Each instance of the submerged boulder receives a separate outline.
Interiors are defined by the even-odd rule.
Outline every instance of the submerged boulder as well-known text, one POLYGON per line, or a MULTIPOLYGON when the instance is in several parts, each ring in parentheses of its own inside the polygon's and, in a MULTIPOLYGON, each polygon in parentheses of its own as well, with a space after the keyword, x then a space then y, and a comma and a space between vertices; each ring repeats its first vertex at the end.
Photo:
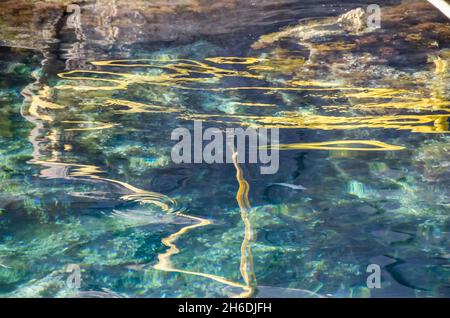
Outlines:
POLYGON ((364 8, 358 8, 350 11, 338 17, 315 19, 302 21, 298 25, 273 33, 262 36, 251 46, 257 50, 262 50, 268 55, 279 53, 280 48, 297 45, 308 52, 307 62, 298 70, 298 77, 306 76, 310 77, 329 74, 328 78, 338 78, 358 82, 358 74, 366 80, 373 78, 386 81, 397 80, 408 75, 408 71, 413 67, 422 67, 427 64, 429 56, 450 45, 450 25, 447 18, 431 5, 424 1, 404 1, 400 5, 381 8, 381 28, 369 27, 370 17, 364 8))

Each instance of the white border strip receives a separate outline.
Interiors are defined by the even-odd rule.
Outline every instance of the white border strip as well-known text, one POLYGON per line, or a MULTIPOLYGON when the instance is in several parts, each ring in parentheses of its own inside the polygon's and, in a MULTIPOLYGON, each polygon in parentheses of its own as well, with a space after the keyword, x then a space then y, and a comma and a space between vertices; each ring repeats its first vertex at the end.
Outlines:
POLYGON ((450 19, 450 5, 444 0, 428 0, 428 2, 429 2, 433 5, 445 15, 450 19))

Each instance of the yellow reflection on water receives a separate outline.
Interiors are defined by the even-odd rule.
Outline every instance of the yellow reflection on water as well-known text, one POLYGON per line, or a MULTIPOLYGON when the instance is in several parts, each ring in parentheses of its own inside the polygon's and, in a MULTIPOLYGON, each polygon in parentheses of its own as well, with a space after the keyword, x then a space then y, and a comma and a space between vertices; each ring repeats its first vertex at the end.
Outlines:
MULTIPOLYGON (((132 192, 120 197, 121 200, 136 202, 142 204, 151 204, 157 206, 167 213, 173 213, 177 216, 192 220, 194 224, 186 226, 160 241, 168 247, 167 251, 158 255, 158 263, 153 267, 160 271, 174 272, 202 277, 216 281, 229 286, 242 289, 244 291, 235 297, 249 297, 254 294, 254 289, 250 284, 250 276, 247 272, 249 265, 248 250, 249 236, 248 238, 249 225, 246 213, 242 212, 246 231, 242 248, 241 272, 244 278, 245 284, 238 283, 224 277, 201 272, 185 270, 174 267, 170 257, 181 252, 175 243, 179 238, 195 229, 213 224, 209 220, 175 211, 176 203, 172 198, 160 193, 144 190, 122 181, 100 176, 103 172, 99 166, 63 162, 59 161, 58 152, 53 151, 49 159, 43 161, 39 142, 36 140, 42 136, 33 133, 30 138, 33 145, 39 148, 34 151, 34 157, 29 163, 41 165, 47 169, 41 170, 41 178, 56 178, 71 179, 71 178, 96 180, 117 185, 132 192)), ((66 108, 61 105, 44 100, 50 97, 50 89, 46 87, 34 95, 26 112, 36 120, 50 124, 54 121, 54 117, 46 114, 50 110, 60 110, 66 108)), ((164 112, 168 109, 162 106, 150 105, 122 100, 108 99, 104 106, 124 106, 128 108, 123 112, 145 112, 149 111, 164 112)), ((237 197, 240 207, 249 208, 248 199, 248 184, 243 179, 241 172, 237 172, 240 185, 237 197), (242 181, 247 184, 246 191, 242 190, 242 181)), ((69 128, 62 129, 66 131, 83 131, 113 128, 115 124, 104 124, 91 127, 69 128)), ((50 129, 47 138, 55 149, 59 141, 56 130, 50 129)), ((91 125, 93 122, 70 120, 64 120, 60 123, 83 125, 91 125)), ((63 144, 64 149, 73 148, 69 144, 63 144)))
POLYGON ((173 211, 173 207, 176 206, 175 202, 169 197, 159 193, 140 189, 133 186, 125 182, 99 176, 103 172, 100 167, 95 166, 72 163, 59 162, 54 158, 47 160, 32 159, 29 163, 38 164, 51 169, 40 174, 46 178, 63 178, 67 179, 72 178, 88 178, 88 179, 104 181, 108 183, 116 184, 132 192, 132 194, 125 195, 121 197, 122 200, 133 201, 140 203, 146 203, 155 205, 169 213, 173 211), (66 168, 65 170, 57 169, 59 167, 66 168))
POLYGON ((263 79, 262 75, 253 74, 247 71, 242 71, 208 65, 207 63, 186 59, 137 59, 135 60, 122 60, 100 61, 92 62, 93 65, 107 67, 143 68, 155 70, 145 72, 125 73, 91 70, 75 70, 61 73, 57 75, 63 79, 93 82, 107 82, 117 84, 112 86, 74 85, 66 84, 57 86, 60 89, 89 90, 121 90, 125 89, 131 84, 149 84, 189 89, 189 86, 182 86, 190 83, 207 84, 215 83, 226 77, 238 77, 252 79, 263 79))
POLYGON ((125 100, 119 99, 106 99, 102 105, 102 106, 106 107, 111 106, 122 106, 127 108, 118 110, 118 112, 123 113, 166 113, 179 112, 180 110, 176 108, 142 103, 125 100))
MULTIPOLYGON (((279 71, 290 72, 304 62, 301 58, 283 61, 279 59, 244 57, 210 57, 200 61, 188 59, 138 59, 99 61, 91 62, 94 66, 108 70, 74 70, 58 74, 63 81, 53 88, 45 86, 33 97, 26 111, 32 119, 50 126, 48 130, 39 125, 40 133, 45 132, 44 137, 35 132, 29 135, 35 149, 33 163, 48 168, 42 173, 42 177, 83 178, 113 183, 131 192, 122 196, 122 200, 156 205, 168 213, 174 212, 175 201, 166 195, 137 188, 125 182, 100 176, 103 172, 98 166, 61 162, 57 150, 58 142, 55 118, 67 108, 66 103, 57 104, 58 96, 52 95, 52 90, 61 93, 73 90, 77 94, 84 91, 94 94, 101 91, 107 91, 108 97, 97 96, 98 106, 118 114, 151 113, 169 113, 183 120, 201 120, 221 123, 270 128, 319 130, 390 129, 420 133, 448 133, 450 102, 422 88, 359 87, 341 83, 307 78, 272 82, 266 80, 268 74, 279 71), (345 114, 341 116, 312 113, 306 114, 294 111, 283 110, 281 105, 248 100, 230 102, 240 107, 241 113, 232 115, 222 113, 204 114, 185 107, 159 105, 113 97, 113 93, 126 90, 134 84, 159 86, 169 89, 214 92, 233 94, 240 91, 254 91, 259 94, 271 94, 295 92, 313 92, 329 104, 318 108, 345 114), (42 137, 47 138, 52 147, 51 158, 44 161, 40 141, 42 137), (237 78, 250 80, 252 85, 227 86, 227 78, 237 78), (254 115, 253 109, 268 111, 269 115, 254 115)), ((209 220, 175 211, 176 215, 192 220, 193 224, 185 227, 161 240, 168 249, 159 255, 155 269, 207 278, 244 291, 236 297, 250 297, 255 294, 257 286, 253 268, 252 246, 255 236, 249 218, 250 203, 248 197, 250 187, 237 161, 237 153, 233 153, 233 161, 239 186, 236 196, 245 230, 241 247, 240 271, 245 284, 236 282, 220 276, 176 268, 170 258, 180 252, 175 241, 197 229, 211 225, 209 220)), ((281 150, 387 151, 403 150, 403 146, 393 145, 376 140, 333 140, 323 142, 283 144, 276 147, 281 150)), ((66 126, 60 129, 67 132, 79 132, 114 128, 120 123, 71 119, 57 121, 66 126)), ((447 64, 435 60, 436 74, 444 74, 447 70, 447 64)), ((68 143, 64 143, 63 148, 67 150, 74 148, 68 143)))
POLYGON ((349 130, 366 128, 406 130, 419 133, 449 133, 449 127, 448 120, 450 115, 397 115, 375 116, 348 117, 342 116, 303 115, 293 112, 285 112, 277 116, 261 116, 227 115, 193 114, 182 115, 183 118, 189 120, 200 120, 211 121, 221 123, 228 123, 232 122, 255 127, 290 129, 335 130, 349 130))
MULTIPOLYGON (((325 110, 339 112, 378 112, 382 114, 369 116, 357 115, 346 116, 300 115, 295 112, 284 112, 276 116, 228 115, 184 113, 178 108, 144 104, 131 101, 109 99, 105 101, 104 106, 113 105, 127 107, 120 112, 180 112, 180 118, 219 121, 218 117, 222 117, 221 123, 229 120, 238 121, 242 124, 248 124, 282 128, 297 128, 321 130, 342 130, 368 128, 407 130, 418 133, 447 133, 449 129, 448 124, 448 114, 416 114, 420 111, 430 112, 449 112, 450 101, 431 96, 422 89, 410 88, 363 87, 344 85, 339 83, 308 79, 286 81, 280 86, 267 85, 267 81, 263 86, 241 86, 233 87, 221 86, 221 80, 227 77, 236 77, 261 80, 265 77, 259 74, 258 66, 264 68, 271 64, 276 65, 279 61, 266 58, 238 57, 210 57, 200 61, 185 59, 169 59, 171 58, 97 61, 91 64, 101 67, 137 68, 141 70, 152 69, 157 71, 126 72, 100 71, 71 71, 59 75, 66 80, 98 81, 107 81, 118 85, 105 87, 92 85, 84 86, 77 82, 76 85, 66 84, 58 86, 57 89, 120 90, 125 89, 131 84, 149 84, 187 90, 202 90, 216 92, 246 91, 250 90, 268 92, 312 91, 324 93, 320 97, 324 99, 351 99, 351 104, 342 104, 322 106, 325 110), (387 110, 396 111, 415 111, 415 114, 386 114, 387 110), (248 70, 234 70, 233 66, 242 66, 248 70), (187 84, 198 84, 201 86, 192 86, 187 84), (210 87, 214 84, 220 87, 210 87), (79 74, 85 76, 73 76, 79 74)), ((275 104, 252 101, 242 101, 235 104, 242 106, 275 107, 275 104)))
POLYGON ((337 141, 332 141, 312 143, 302 143, 284 144, 280 144, 276 146, 272 146, 271 149, 286 150, 336 150, 343 151, 341 150, 356 151, 391 151, 402 150, 406 147, 392 145, 382 142, 374 140, 339 140, 337 141), (366 147, 361 147, 361 145, 368 146, 366 147))
POLYGON ((65 131, 86 131, 99 130, 112 128, 116 124, 108 123, 95 122, 85 121, 65 120, 60 123, 72 124, 80 126, 76 128, 64 128, 65 131), (89 126, 93 124, 95 125, 93 126, 89 126))
POLYGON ((236 197, 241 213, 241 217, 244 224, 245 231, 244 234, 244 239, 241 246, 241 258, 240 271, 246 285, 246 290, 237 297, 245 298, 252 297, 255 293, 257 284, 253 266, 252 246, 255 241, 255 234, 249 219, 248 210, 251 208, 248 196, 249 195, 250 187, 248 183, 245 179, 241 168, 238 162, 238 153, 234 152, 232 157, 236 172, 236 176, 239 186, 236 197))
POLYGON ((214 57, 212 58, 205 58, 206 61, 209 61, 218 64, 237 64, 248 65, 266 61, 268 60, 263 58, 247 57, 214 57))
POLYGON ((253 267, 252 245, 256 239, 249 220, 248 211, 251 208, 248 197, 250 187, 248 183, 245 179, 241 168, 237 160, 238 153, 234 152, 232 157, 236 172, 236 176, 239 186, 236 197, 241 213, 241 217, 244 224, 244 238, 241 247, 241 252, 240 271, 245 283, 243 284, 235 282, 220 276, 199 272, 179 269, 174 267, 170 260, 172 256, 181 252, 174 243, 180 237, 197 228, 210 225, 210 221, 190 216, 183 215, 199 222, 196 224, 184 227, 180 230, 163 239, 162 243, 170 249, 158 256, 158 263, 153 267, 156 269, 169 272, 173 272, 197 276, 207 278, 227 285, 233 287, 237 287, 243 289, 243 293, 233 296, 236 298, 248 298, 253 296, 256 290, 256 279, 253 267))

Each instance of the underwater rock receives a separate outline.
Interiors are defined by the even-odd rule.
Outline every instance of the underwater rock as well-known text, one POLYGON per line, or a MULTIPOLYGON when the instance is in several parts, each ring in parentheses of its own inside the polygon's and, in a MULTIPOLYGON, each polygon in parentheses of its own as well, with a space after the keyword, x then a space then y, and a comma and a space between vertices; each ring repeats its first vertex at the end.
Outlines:
POLYGON ((57 34, 57 26, 64 13, 64 7, 72 2, 67 0, 53 1, 8 0, 0 2, 0 46, 6 46, 26 48, 31 48, 39 50, 43 49, 50 43, 55 41, 57 34))
POLYGON ((399 170, 389 169, 389 168, 383 171, 373 171, 373 174, 380 177, 381 178, 386 178, 395 180, 399 180, 405 177, 405 173, 399 170))
POLYGON ((391 244, 399 242, 403 242, 408 240, 412 238, 412 235, 393 231, 387 230, 376 230, 378 231, 373 231, 372 234, 379 240, 386 244, 391 244))
POLYGON ((12 293, 8 295, 8 297, 17 298, 38 298, 53 297, 57 291, 58 292, 66 294, 69 292, 66 288, 66 274, 64 270, 57 270, 50 273, 46 276, 39 279, 34 279, 20 286, 12 293))
POLYGON ((395 266, 398 262, 398 260, 384 255, 379 255, 370 259, 369 262, 372 264, 376 264, 380 266, 382 270, 381 271, 382 280, 380 289, 371 289, 370 292, 372 298, 399 297, 405 297, 409 296, 411 297, 415 295, 415 290, 408 286, 403 285, 397 281, 395 277, 394 278, 389 269, 390 267, 395 266))
POLYGON ((67 48, 74 53, 89 53, 85 43, 105 45, 127 45, 133 43, 171 41, 185 42, 203 36, 224 34, 244 30, 249 33, 250 27, 257 31, 271 25, 268 20, 293 21, 310 9, 321 15, 330 15, 336 9, 356 7, 356 3, 342 4, 338 6, 325 6, 315 11, 316 1, 302 1, 301 7, 290 0, 266 0, 262 1, 224 0, 212 3, 207 0, 155 0, 150 4, 145 0, 128 1, 124 0, 82 0, 75 3, 80 9, 73 9, 74 1, 64 0, 38 1, 26 0, 9 0, 0 2, 0 45, 39 49, 44 49, 48 43, 54 41, 59 33, 68 38, 75 37, 75 43, 68 43, 67 48))
POLYGON ((181 216, 171 214, 167 214, 160 212, 144 210, 126 210, 122 211, 118 210, 113 210, 111 217, 115 218, 119 222, 120 222, 129 226, 141 226, 145 225, 158 224, 191 224, 193 223, 191 219, 181 217, 181 216))
POLYGON ((346 13, 342 15, 338 18, 337 23, 343 27, 349 32, 358 33, 368 28, 367 21, 369 16, 365 10, 361 8, 357 8, 346 13))
POLYGON ((383 7, 381 12, 382 22, 381 28, 376 29, 366 27, 367 16, 364 9, 360 8, 348 12, 337 18, 329 18, 306 20, 296 26, 287 28, 281 31, 261 36, 252 46, 255 50, 262 50, 270 55, 278 51, 284 42, 294 42, 309 51, 309 56, 303 67, 298 69, 296 76, 304 81, 318 77, 327 78, 332 82, 341 81, 356 84, 376 80, 377 85, 392 83, 396 80, 407 81, 413 81, 413 77, 406 70, 413 65, 421 65, 426 64, 429 55, 437 52, 442 48, 450 45, 450 26, 447 22, 447 18, 426 1, 405 1, 400 5, 389 7, 383 7))
POLYGON ((377 213, 378 212, 375 208, 368 205, 358 207, 356 211, 368 215, 373 215, 377 213))
MULTIPOLYGON (((242 221, 243 213, 235 200, 237 188, 234 171, 226 167, 174 167, 170 163, 165 138, 180 121, 142 112, 147 109, 144 101, 196 111, 202 106, 211 113, 222 100, 218 109, 226 113, 248 114, 238 102, 247 97, 271 100, 274 95, 237 93, 225 98, 207 100, 195 92, 190 94, 159 87, 147 88, 140 82, 129 86, 126 92, 104 92, 98 89, 83 93, 69 90, 47 91, 45 100, 52 103, 49 108, 42 107, 41 114, 52 117, 39 132, 34 153, 42 151, 43 158, 94 165, 88 166, 41 170, 44 165, 34 167, 33 176, 50 177, 46 180, 16 176, 20 183, 33 183, 18 195, 31 188, 26 201, 29 210, 47 217, 45 226, 24 218, 1 231, 14 239, 6 246, 11 252, 0 263, 15 268, 3 270, 15 284, 30 283, 15 287, 30 296, 69 295, 63 291, 64 273, 52 276, 52 271, 67 261, 83 264, 83 280, 91 290, 80 292, 80 297, 109 297, 122 296, 101 287, 128 291, 139 289, 134 295, 152 295, 156 297, 222 295, 223 284, 189 273, 215 275, 241 283, 240 265, 246 253, 242 252, 248 227, 255 229, 258 239, 251 248, 261 297, 308 297, 316 295, 312 291, 327 295, 343 286, 336 295, 366 297, 364 265, 371 256, 385 254, 396 255, 410 249, 417 254, 419 240, 409 240, 412 236, 395 231, 375 230, 388 228, 414 232, 418 217, 444 219, 446 211, 436 209, 436 193, 424 192, 418 171, 425 165, 430 172, 437 163, 442 176, 449 161, 436 149, 423 151, 430 156, 438 158, 435 163, 415 152, 415 169, 409 167, 410 153, 425 149, 418 146, 404 155, 385 152, 374 155, 362 154, 358 163, 358 154, 344 151, 331 155, 283 160, 283 170, 274 178, 264 179, 246 169, 253 208, 248 209, 248 226, 242 221), (196 217, 190 220, 176 214, 163 214, 160 205, 140 205, 120 202, 125 188, 140 193, 147 192, 133 187, 157 190, 182 201, 196 217), (64 125, 64 120, 75 118, 87 121, 85 128, 94 127, 97 121, 119 124, 106 130, 90 131, 71 131, 75 125, 64 125), (176 255, 167 260, 175 268, 186 272, 169 273, 152 268, 160 255, 169 256, 176 249, 176 255), (385 169, 368 174, 368 161, 385 162, 385 169), (130 99, 130 106, 102 102, 118 97, 130 99), (214 226, 190 226, 203 219, 220 219, 214 226), (81 186, 73 187, 73 181, 66 178, 71 173, 77 174, 81 186), (279 184, 265 192, 268 183, 286 180, 295 184, 279 184), (292 191, 303 190, 297 180, 308 184, 309 192, 292 191), (332 169, 329 163, 350 159, 332 169), (19 261, 27 267, 13 272, 19 261), (398 184, 403 178, 411 178, 411 183, 398 184), (14 262, 10 261, 13 254, 23 256, 14 262), (49 190, 51 186, 59 189, 58 196, 49 190), (69 106, 55 109, 56 104, 69 106), (64 178, 62 186, 56 178, 64 178), (108 196, 108 181, 112 190, 108 196)), ((309 81, 315 76, 335 82, 344 81, 352 85, 382 85, 394 81, 411 84, 414 78, 428 79, 441 78, 435 96, 445 96, 448 68, 446 52, 431 44, 431 52, 437 56, 419 67, 424 73, 412 75, 400 66, 410 60, 414 68, 416 56, 396 58, 404 37, 414 40, 415 36, 399 35, 400 44, 394 40, 395 23, 385 30, 369 31, 364 29, 364 16, 359 9, 338 18, 328 18, 329 25, 320 25, 325 20, 318 20, 316 26, 280 40, 261 63, 249 66, 279 86, 289 75, 314 87, 329 84, 309 81), (307 47, 294 54, 282 43, 285 39, 294 45, 307 47), (303 44, 297 39, 303 35, 303 44)), ((96 6, 84 5, 80 36, 101 47, 138 41, 169 39, 191 39, 185 34, 222 32, 224 20, 198 32, 198 26, 227 15, 225 8, 240 8, 239 1, 222 1, 214 5, 209 1, 157 1, 155 6, 142 1, 130 3, 129 11, 122 2, 98 1, 96 6), (182 19, 203 21, 191 26, 168 25, 166 18, 186 13, 182 19), (196 10, 181 10, 183 3, 197 4, 196 10), (219 16, 203 17, 223 9, 219 16), (130 20, 138 24, 132 30, 130 20), (150 25, 155 28, 142 33, 150 25)), ((330 131, 338 127, 327 124, 327 116, 317 117, 317 99, 307 103, 301 91, 294 96, 283 92, 277 96, 308 120, 311 116, 318 128, 305 134, 294 129, 289 137, 322 140, 330 136, 318 130, 326 126, 330 131)), ((183 55, 200 60, 221 51, 204 43, 185 50, 178 46, 150 56, 169 60, 183 55)), ((444 247, 448 236, 441 222, 421 228, 428 247, 439 242, 444 247)), ((395 136, 396 141, 406 141, 390 130, 382 136, 368 130, 363 132, 333 132, 333 138, 395 136)), ((64 20, 57 10, 51 9, 58 22, 49 28, 48 41, 64 20)), ((33 42, 20 37, 3 43, 39 45, 40 37, 33 42)), ((27 71, 21 63, 10 66, 8 73, 18 75, 27 71)), ((243 24, 232 25, 236 17, 230 17, 228 32, 239 29, 243 24)), ((273 2, 265 0, 256 2, 256 8, 273 2)), ((115 54, 132 54, 126 50, 110 50, 115 54)), ((7 209, 0 221, 12 219, 7 209)), ((140 74, 140 70, 127 70, 127 74, 140 74)), ((440 250, 427 256, 446 255, 440 250)), ((21 143, 29 144, 26 133, 21 143)), ((51 77, 48 85, 55 85, 56 80, 51 77)), ((250 19, 243 25, 260 22, 250 19)), ((71 85, 68 80, 56 83, 71 85)), ((413 142, 420 138, 407 136, 413 142)), ((117 71, 113 66, 104 71, 117 71)), ((412 43, 405 49, 414 50, 412 43)))
POLYGON ((68 194, 72 197, 71 200, 71 207, 78 209, 89 208, 113 208, 118 206, 118 205, 123 203, 117 197, 109 196, 111 194, 104 192, 99 191, 95 192, 71 192, 68 194))
POLYGON ((450 145, 447 137, 443 137, 442 140, 434 140, 423 143, 415 152, 416 153, 412 161, 415 166, 421 170, 424 180, 431 183, 436 183, 450 180, 450 145))
POLYGON ((0 210, 2 210, 8 207, 9 206, 18 206, 23 200, 23 198, 21 197, 9 195, 5 195, 1 194, 0 197, 0 210))

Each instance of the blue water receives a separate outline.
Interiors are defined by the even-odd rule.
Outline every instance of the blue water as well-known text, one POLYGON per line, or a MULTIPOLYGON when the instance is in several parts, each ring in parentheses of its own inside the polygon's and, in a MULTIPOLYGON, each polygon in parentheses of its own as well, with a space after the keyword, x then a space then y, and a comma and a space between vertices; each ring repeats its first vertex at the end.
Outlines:
MULTIPOLYGON (((255 21, 235 19, 219 18, 217 30, 195 32, 190 36, 177 30, 169 41, 162 41, 167 33, 141 35, 152 29, 145 23, 134 28, 119 24, 119 35, 110 43, 106 36, 97 40, 90 30, 62 28, 57 42, 42 41, 43 48, 24 48, 19 39, 3 39, 0 55, 0 296, 5 297, 437 297, 450 297, 449 252, 449 164, 447 63, 450 40, 438 38, 440 47, 412 55, 407 43, 379 44, 381 47, 351 48, 344 56, 337 47, 353 39, 342 35, 311 40, 312 46, 323 44, 316 57, 292 35, 261 49, 254 46, 260 37, 298 23, 302 19, 334 17, 363 3, 323 1, 323 8, 293 1, 278 7, 274 4, 255 8, 255 21), (204 126, 222 129, 240 127, 279 128, 281 144, 292 146, 280 152, 280 170, 274 175, 262 175, 259 164, 176 164, 171 161, 172 131, 179 127, 193 131, 195 121, 202 121, 204 126), (381 266, 381 288, 368 288, 366 268, 372 263, 381 266), (80 286, 73 286, 73 278, 79 268, 80 286), (67 53, 81 45, 82 49, 71 55, 67 53), (393 58, 383 51, 396 50, 393 58), (296 189, 285 185, 300 185, 306 189, 296 189)), ((362 42, 371 40, 372 33, 355 36, 362 42)), ((396 31, 389 24, 378 33, 389 34, 396 31)), ((87 5, 81 15, 92 14, 87 5)), ((119 12, 127 12, 122 3, 119 12)))

